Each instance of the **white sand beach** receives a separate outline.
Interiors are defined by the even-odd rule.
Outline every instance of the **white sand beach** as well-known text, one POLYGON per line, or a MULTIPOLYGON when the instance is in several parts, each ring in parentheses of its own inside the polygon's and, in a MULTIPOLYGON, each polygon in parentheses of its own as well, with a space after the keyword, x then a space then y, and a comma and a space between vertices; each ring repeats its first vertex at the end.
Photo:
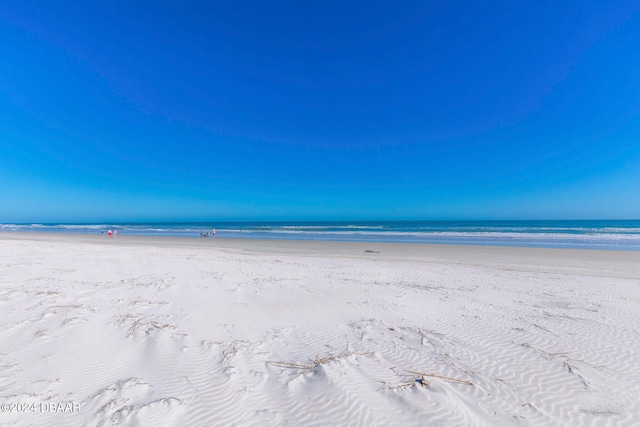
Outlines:
POLYGON ((0 236, 0 382, 0 425, 17 426, 467 426, 639 426, 640 418, 640 252, 400 244, 202 239, 2 232, 0 236))

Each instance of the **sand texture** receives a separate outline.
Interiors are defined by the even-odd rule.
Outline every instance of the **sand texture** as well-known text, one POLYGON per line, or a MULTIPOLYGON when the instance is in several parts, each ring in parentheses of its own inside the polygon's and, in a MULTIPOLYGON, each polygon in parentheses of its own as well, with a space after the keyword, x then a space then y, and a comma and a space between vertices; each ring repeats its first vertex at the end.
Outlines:
POLYGON ((78 402, 79 412, 0 412, 0 424, 12 426, 272 426, 639 426, 640 418, 640 252, 314 242, 287 242, 236 240, 84 236, 1 233, 0 248, 0 402, 78 402))

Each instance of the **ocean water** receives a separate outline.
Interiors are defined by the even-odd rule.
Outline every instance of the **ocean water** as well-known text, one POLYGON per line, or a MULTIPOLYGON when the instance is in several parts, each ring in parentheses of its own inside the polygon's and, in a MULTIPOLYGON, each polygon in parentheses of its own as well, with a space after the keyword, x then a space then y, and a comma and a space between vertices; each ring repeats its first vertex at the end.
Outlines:
POLYGON ((561 221, 373 221, 321 222, 190 222, 95 224, 0 224, 0 231, 80 233, 106 233, 108 229, 117 230, 119 235, 147 235, 201 237, 201 233, 216 229, 216 238, 289 239, 382 242, 487 245, 541 247, 640 250, 640 220, 565 220, 561 221))

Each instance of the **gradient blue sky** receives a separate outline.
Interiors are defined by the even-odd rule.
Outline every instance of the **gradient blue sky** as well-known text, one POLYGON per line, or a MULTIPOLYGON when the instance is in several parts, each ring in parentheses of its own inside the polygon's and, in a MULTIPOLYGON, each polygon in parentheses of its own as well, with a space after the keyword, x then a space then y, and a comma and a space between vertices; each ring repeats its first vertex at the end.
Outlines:
POLYGON ((0 6, 0 222, 148 221, 152 220, 489 219, 640 218, 640 2, 629 1, 382 2, 378 1, 188 2, 177 1, 31 2, 6 0, 0 6))

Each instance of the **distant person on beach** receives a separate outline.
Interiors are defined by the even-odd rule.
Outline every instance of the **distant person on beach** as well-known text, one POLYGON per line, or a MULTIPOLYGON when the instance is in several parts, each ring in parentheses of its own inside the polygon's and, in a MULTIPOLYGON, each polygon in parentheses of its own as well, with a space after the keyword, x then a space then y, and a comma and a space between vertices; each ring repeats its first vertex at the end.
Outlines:
POLYGON ((211 237, 215 237, 216 233, 216 231, 217 230, 213 229, 212 228, 211 237))
POLYGON ((110 228, 107 233, 109 237, 112 237, 112 231, 110 228))
POLYGON ((113 231, 113 235, 114 237, 117 236, 117 231, 115 228, 113 231))

